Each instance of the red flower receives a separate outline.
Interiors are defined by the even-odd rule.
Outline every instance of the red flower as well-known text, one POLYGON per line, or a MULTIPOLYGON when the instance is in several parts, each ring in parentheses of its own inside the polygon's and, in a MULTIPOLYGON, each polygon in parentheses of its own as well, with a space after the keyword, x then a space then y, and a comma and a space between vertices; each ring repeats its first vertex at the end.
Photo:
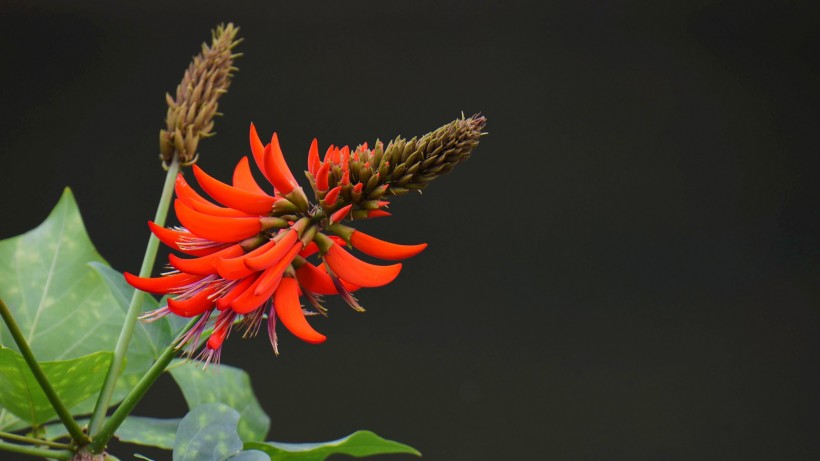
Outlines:
POLYGON ((316 139, 311 143, 308 159, 308 175, 319 203, 311 204, 286 164, 275 132, 269 144, 263 145, 251 124, 250 141, 254 160, 264 176, 274 186, 270 194, 254 180, 247 157, 243 157, 236 166, 231 185, 222 183, 194 165, 193 169, 196 182, 216 203, 205 198, 195 191, 180 174, 176 179, 174 208, 182 227, 162 228, 149 221, 149 228, 161 241, 173 249, 193 257, 169 256, 170 271, 157 278, 143 278, 125 273, 128 283, 145 292, 172 295, 167 305, 142 317, 150 321, 171 313, 183 317, 203 316, 178 346, 188 345, 188 354, 193 353, 202 334, 210 324, 213 328, 201 355, 206 361, 219 360, 221 346, 235 325, 244 327, 246 335, 255 335, 267 313, 267 328, 274 351, 278 354, 275 327, 278 320, 297 337, 309 343, 322 343, 327 339, 307 322, 306 314, 325 313, 321 296, 338 294, 354 309, 363 310, 352 293, 361 288, 386 285, 395 279, 402 267, 400 263, 383 266, 363 262, 347 250, 352 247, 367 255, 388 260, 399 260, 419 254, 427 245, 400 245, 383 241, 341 224, 344 218, 363 218, 390 215, 382 209, 389 203, 382 198, 389 188, 388 183, 376 184, 368 162, 361 164, 361 158, 371 155, 365 144, 351 153, 349 148, 331 147, 320 161, 316 139), (300 299, 303 295, 317 312, 303 310, 300 299), (359 169, 351 175, 351 163, 359 169))

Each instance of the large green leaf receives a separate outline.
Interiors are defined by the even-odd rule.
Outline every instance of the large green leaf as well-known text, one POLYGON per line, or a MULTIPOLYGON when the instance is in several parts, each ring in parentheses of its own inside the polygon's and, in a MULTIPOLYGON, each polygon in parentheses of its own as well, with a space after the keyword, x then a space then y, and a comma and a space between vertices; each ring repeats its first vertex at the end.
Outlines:
MULTIPOLYGON (((114 348, 123 316, 106 286, 86 263, 94 261, 105 263, 88 238, 76 204, 70 190, 66 189, 61 199, 45 221, 35 229, 19 236, 0 241, 0 297, 6 302, 38 360, 62 360, 114 348)), ((0 344, 17 349, 4 325, 0 330, 0 344)))
POLYGON ((147 446, 153 446, 170 450, 174 448, 175 437, 182 419, 163 419, 133 416, 128 416, 118 429, 115 435, 120 441, 147 446))
MULTIPOLYGON (((70 190, 66 189, 58 203, 44 222, 36 228, 22 235, 0 241, 0 296, 9 307, 37 359, 41 361, 57 361, 79 357, 95 352, 113 350, 133 291, 96 251, 87 234, 76 203, 70 190)), ((126 357, 126 365, 114 394, 112 404, 121 400, 150 366, 158 351, 170 342, 170 327, 166 321, 137 327, 126 357)), ((0 409, 0 430, 19 427, 19 420, 0 409)), ((70 409, 76 414, 89 413, 93 408, 95 398, 91 397, 70 409)), ((0 325, 0 344, 17 349, 5 325, 0 325)), ((145 294, 142 309, 156 308, 156 301, 145 294)))
MULTIPOLYGON (((32 424, 41 424, 57 416, 20 352, 0 346, 0 375, 3 379, 0 385, 0 405, 18 417, 32 424)), ((59 361, 40 362, 41 368, 57 394, 65 405, 70 408, 97 394, 100 390, 106 372, 114 355, 109 352, 97 352, 77 358, 59 361)))
POLYGON ((418 451, 407 445, 384 439, 369 431, 358 431, 348 436, 331 442, 297 444, 274 442, 252 442, 244 444, 246 449, 253 449, 262 451, 269 455, 271 461, 324 461, 329 455, 342 454, 357 457, 362 457, 380 454, 392 454, 403 453, 421 456, 418 451))
POLYGON ((181 420, 176 436, 176 441, 173 452, 173 461, 220 461, 233 460, 248 461, 267 460, 268 458, 264 453, 242 452, 243 444, 237 432, 237 427, 240 417, 239 413, 232 408, 220 403, 207 403, 194 408, 181 420))
POLYGON ((240 369, 225 365, 204 370, 199 362, 177 360, 169 368, 170 372, 182 391, 189 408, 193 409, 202 404, 217 402, 224 404, 238 411, 241 417, 238 424, 238 432, 243 441, 247 442, 264 440, 269 430, 270 420, 259 404, 255 396, 247 373, 240 369))

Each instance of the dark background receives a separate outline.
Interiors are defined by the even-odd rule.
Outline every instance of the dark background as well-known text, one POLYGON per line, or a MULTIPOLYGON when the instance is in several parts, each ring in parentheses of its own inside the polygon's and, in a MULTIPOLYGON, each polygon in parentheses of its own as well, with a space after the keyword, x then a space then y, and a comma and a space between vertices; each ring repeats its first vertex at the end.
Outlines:
MULTIPOLYGON (((270 439, 293 442, 331 440, 363 427, 419 448, 428 460, 819 459, 820 453, 818 238, 817 180, 820 133, 820 7, 817 2, 504 2, 500 1, 346 2, 57 2, 2 0, 0 99, 2 238, 22 233, 45 218, 66 184, 74 189, 91 238, 116 269, 137 272, 164 175, 157 160, 157 132, 164 124, 164 92, 174 90, 189 60, 217 22, 235 21, 246 40, 231 91, 221 101, 216 137, 200 144, 202 168, 226 181, 236 161, 248 152, 247 129, 252 120, 263 134, 278 131, 289 162, 300 172, 313 136, 324 146, 423 134, 467 112, 488 116, 487 136, 469 161, 419 195, 394 199, 393 218, 363 224, 366 231, 400 243, 430 242, 427 251, 409 261, 396 283, 360 295, 368 313, 356 314, 335 299, 330 319, 313 321, 330 339, 322 346, 307 345, 280 330, 282 355, 275 359, 265 338, 228 341, 223 362, 249 369, 257 395, 272 419, 270 439)), ((138 409, 144 415, 179 417, 185 410, 179 392, 165 379, 138 409)), ((139 452, 169 459, 169 454, 139 448, 139 452)))

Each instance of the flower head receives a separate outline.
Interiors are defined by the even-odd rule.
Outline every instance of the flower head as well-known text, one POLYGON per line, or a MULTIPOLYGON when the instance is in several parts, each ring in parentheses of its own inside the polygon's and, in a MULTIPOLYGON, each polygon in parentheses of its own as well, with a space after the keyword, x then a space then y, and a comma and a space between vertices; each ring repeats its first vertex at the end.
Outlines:
POLYGON ((387 216, 388 197, 420 188, 464 159, 477 144, 485 121, 481 116, 456 121, 418 140, 404 141, 400 137, 386 148, 378 141, 371 151, 365 143, 354 149, 331 146, 320 159, 317 140, 309 147, 307 176, 317 199, 310 203, 286 163, 276 134, 264 145, 253 125, 249 128, 252 158, 273 189, 261 187, 254 179, 247 156, 242 158, 235 168, 231 184, 220 182, 194 164, 193 171, 197 183, 212 200, 205 198, 192 188, 181 174, 176 178, 174 208, 181 227, 164 228, 148 222, 153 233, 166 245, 191 257, 169 256, 170 270, 158 278, 142 278, 126 273, 125 277, 132 286, 147 292, 172 295, 165 306, 142 317, 146 321, 170 314, 201 318, 178 345, 193 354, 207 325, 213 327, 201 354, 206 361, 219 360, 221 346, 234 327, 244 328, 245 334, 254 336, 267 316, 267 328, 274 351, 278 353, 276 330, 277 322, 306 343, 319 344, 327 339, 307 321, 308 314, 325 314, 323 295, 338 295, 355 310, 363 310, 353 293, 360 289, 383 286, 395 280, 402 267, 401 263, 378 265, 363 261, 349 252, 352 248, 369 256, 392 261, 408 258, 421 252, 427 244, 401 245, 381 240, 341 223, 348 220, 387 216), (303 309, 300 298, 306 298, 313 311, 303 309))

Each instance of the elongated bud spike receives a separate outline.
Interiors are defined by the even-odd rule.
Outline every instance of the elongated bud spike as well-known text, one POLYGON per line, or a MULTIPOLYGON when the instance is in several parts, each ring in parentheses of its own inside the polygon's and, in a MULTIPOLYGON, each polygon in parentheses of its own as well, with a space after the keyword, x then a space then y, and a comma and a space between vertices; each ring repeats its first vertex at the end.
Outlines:
POLYGON ((201 52, 192 60, 176 90, 176 97, 166 94, 166 101, 169 107, 166 120, 166 129, 160 131, 160 157, 167 166, 176 156, 183 166, 195 163, 197 156, 197 149, 200 139, 212 136, 213 118, 217 113, 219 97, 227 91, 234 70, 233 63, 236 55, 230 50, 240 42, 236 37, 239 29, 230 23, 226 25, 219 25, 212 33, 212 41, 210 45, 203 44, 201 52))

